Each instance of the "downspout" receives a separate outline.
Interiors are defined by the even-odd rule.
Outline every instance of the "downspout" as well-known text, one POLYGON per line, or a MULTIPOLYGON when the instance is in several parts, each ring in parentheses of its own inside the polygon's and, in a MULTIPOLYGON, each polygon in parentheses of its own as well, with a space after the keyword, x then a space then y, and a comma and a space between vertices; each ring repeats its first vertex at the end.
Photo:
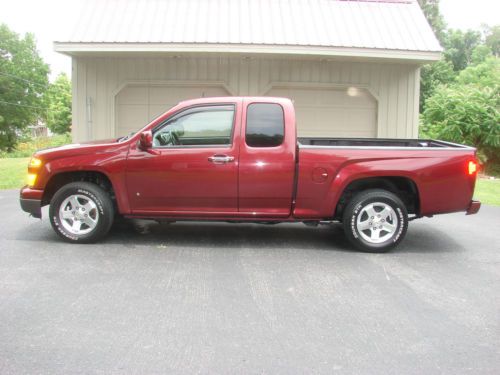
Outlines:
POLYGON ((92 140, 92 127, 93 123, 92 118, 92 108, 93 102, 92 97, 88 96, 86 99, 86 117, 87 135, 87 139, 88 141, 92 140))

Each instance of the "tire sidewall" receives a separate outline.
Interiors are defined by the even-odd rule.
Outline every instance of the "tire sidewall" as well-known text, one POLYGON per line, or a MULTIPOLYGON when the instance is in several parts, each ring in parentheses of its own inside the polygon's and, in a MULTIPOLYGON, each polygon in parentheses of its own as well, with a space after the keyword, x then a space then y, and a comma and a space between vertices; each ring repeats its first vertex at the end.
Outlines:
POLYGON ((89 243, 97 240, 107 233, 112 223, 114 213, 111 202, 107 193, 95 184, 87 183, 71 183, 58 190, 51 201, 49 211, 49 215, 52 226, 56 233, 64 239, 70 242, 89 243), (71 195, 82 195, 92 200, 96 205, 98 212, 98 220, 95 228, 88 233, 81 235, 76 235, 67 231, 62 224, 59 215, 60 207, 64 200, 71 195))
POLYGON ((344 217, 344 226, 346 234, 350 241, 356 245, 360 250, 371 252, 385 252, 397 246, 404 239, 408 225, 407 209, 398 197, 391 193, 383 191, 373 191, 360 194, 354 198, 347 208, 344 217), (363 208, 374 202, 379 202, 384 203, 392 207, 397 216, 398 222, 396 230, 396 234, 385 242, 375 244, 367 241, 361 236, 357 228, 357 221, 359 216, 362 212, 363 208))

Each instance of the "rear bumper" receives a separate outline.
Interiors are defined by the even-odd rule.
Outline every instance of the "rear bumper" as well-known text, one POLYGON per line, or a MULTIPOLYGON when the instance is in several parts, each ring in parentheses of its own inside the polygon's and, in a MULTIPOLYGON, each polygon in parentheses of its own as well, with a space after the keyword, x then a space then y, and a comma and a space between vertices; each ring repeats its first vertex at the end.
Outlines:
POLYGON ((481 202, 472 200, 466 212, 466 216, 467 215, 477 214, 480 209, 481 205, 481 202))
POLYGON ((37 218, 41 218, 42 216, 41 210, 41 206, 43 191, 39 190, 30 189, 29 187, 23 187, 20 192, 20 204, 23 211, 30 213, 33 217, 37 218))

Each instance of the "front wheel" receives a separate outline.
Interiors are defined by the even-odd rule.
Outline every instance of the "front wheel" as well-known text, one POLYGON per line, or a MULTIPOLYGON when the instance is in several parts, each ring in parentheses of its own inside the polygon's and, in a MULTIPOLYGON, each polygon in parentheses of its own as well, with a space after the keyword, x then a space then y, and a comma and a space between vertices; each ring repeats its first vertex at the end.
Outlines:
POLYGON ((113 204, 108 194, 100 187, 92 183, 84 182, 74 182, 63 186, 54 195, 50 204, 49 213, 51 224, 56 233, 66 241, 76 243, 90 243, 95 242, 105 236, 108 232, 113 222, 114 214, 113 204))
POLYGON ((360 250, 370 252, 386 252, 398 245, 403 239, 406 233, 408 225, 408 216, 406 208, 404 204, 398 196, 390 192, 383 190, 374 189, 362 192, 353 197, 345 209, 343 216, 343 223, 346 236, 350 242, 360 250))

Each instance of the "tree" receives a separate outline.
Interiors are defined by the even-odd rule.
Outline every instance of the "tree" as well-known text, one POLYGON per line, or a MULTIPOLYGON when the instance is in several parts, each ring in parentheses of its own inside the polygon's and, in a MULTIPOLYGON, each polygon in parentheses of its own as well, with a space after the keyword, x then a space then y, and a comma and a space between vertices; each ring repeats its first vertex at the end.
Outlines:
POLYGON ((0 150, 11 151, 15 145, 18 135, 29 125, 33 124, 47 112, 43 105, 43 97, 47 89, 49 68, 38 54, 33 34, 26 34, 23 38, 13 32, 5 24, 0 24, 0 150))
POLYGON ((493 26, 491 27, 487 25, 483 26, 485 38, 485 44, 490 48, 492 52, 496 57, 500 57, 500 25, 493 26))
POLYGON ((441 60, 432 64, 424 65, 421 70, 420 104, 420 114, 424 110, 427 99, 432 96, 439 85, 445 85, 453 82, 456 76, 452 64, 445 60, 441 60))
POLYGON ((500 58, 490 57, 481 63, 476 65, 472 65, 460 73, 457 79, 457 83, 463 85, 474 85, 480 87, 487 87, 494 88, 500 86, 500 58))
MULTIPOLYGON (((421 70, 420 91, 420 113, 424 109, 427 98, 431 96, 439 85, 443 84, 447 84, 453 81, 455 77, 454 69, 452 64, 444 60, 442 60, 433 64, 424 65, 421 70)), ((417 0, 423 12, 433 31, 442 45, 446 37, 446 25, 443 17, 440 11, 439 0, 417 0)))
POLYGON ((71 84, 65 73, 61 73, 50 86, 47 92, 46 99, 48 110, 46 121, 48 127, 55 133, 63 134, 69 132, 72 124, 71 91, 71 84))
POLYGON ((497 169, 500 163, 500 58, 491 57, 482 63, 468 68, 461 72, 455 83, 449 86, 441 86, 436 89, 434 95, 427 100, 425 109, 422 118, 424 135, 456 142, 464 142, 477 147, 481 159, 486 165, 488 169, 497 169))
POLYGON ((443 43, 445 35, 446 24, 442 15, 440 11, 439 4, 439 0, 417 0, 426 18, 439 41, 443 43))
POLYGON ((480 64, 485 61, 490 57, 492 57, 492 53, 491 49, 487 46, 482 44, 478 46, 473 50, 471 58, 471 65, 476 65, 480 64))
POLYGON ((455 71, 459 72, 465 69, 472 61, 473 50, 481 44, 481 32, 470 30, 466 31, 456 30, 448 30, 444 42, 445 51, 444 54, 447 61, 451 62, 455 71))

